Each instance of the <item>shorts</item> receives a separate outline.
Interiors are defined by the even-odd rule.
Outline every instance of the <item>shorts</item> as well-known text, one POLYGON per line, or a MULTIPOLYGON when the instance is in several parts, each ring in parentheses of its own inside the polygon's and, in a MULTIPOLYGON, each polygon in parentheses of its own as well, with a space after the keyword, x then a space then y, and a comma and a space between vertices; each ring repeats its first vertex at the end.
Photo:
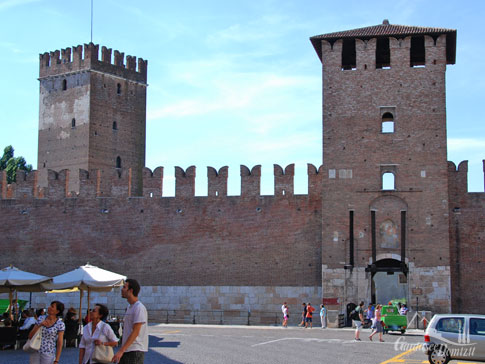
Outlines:
POLYGON ((359 331, 360 331, 362 327, 362 323, 359 319, 359 321, 353 320, 354 325, 356 326, 356 330, 359 331))
POLYGON ((308 322, 312 322, 312 317, 306 317, 305 321, 308 322))
POLYGON ((375 321, 375 329, 377 333, 382 333, 383 331, 383 329, 381 321, 375 321))
POLYGON ((129 352, 125 352, 121 358, 119 364, 143 364, 144 360, 145 352, 139 351, 133 351, 129 352))

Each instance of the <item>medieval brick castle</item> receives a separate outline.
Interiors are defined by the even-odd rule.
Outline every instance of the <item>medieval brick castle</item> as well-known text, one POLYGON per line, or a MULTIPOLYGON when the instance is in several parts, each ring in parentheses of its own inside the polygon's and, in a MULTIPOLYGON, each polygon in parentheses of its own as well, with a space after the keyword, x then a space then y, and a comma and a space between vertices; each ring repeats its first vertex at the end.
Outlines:
POLYGON ((457 167, 447 160, 445 76, 446 66, 455 62, 456 30, 384 24, 317 36, 309 38, 323 66, 323 165, 308 165, 308 195, 293 194, 294 166, 274 166, 274 195, 260 196, 260 167, 241 166, 241 196, 227 196, 227 166, 217 170, 208 166, 208 197, 194 197, 195 166, 186 170, 176 167, 176 197, 162 196, 163 166, 152 171, 145 167, 145 146, 147 61, 128 56, 115 51, 113 64, 110 49, 103 47, 100 60, 98 45, 79 46, 40 55, 40 104, 38 170, 26 175, 20 172, 15 184, 7 185, 5 175, 0 174, 0 245, 6 254, 0 255, 0 266, 14 265, 40 274, 57 275, 87 262, 139 279, 144 287, 144 301, 151 310, 207 311, 222 310, 238 313, 276 311, 283 300, 298 306, 302 301, 325 302, 330 310, 343 312, 349 302, 385 302, 392 298, 406 298, 412 307, 419 300, 419 308, 439 312, 484 312, 483 288, 485 277, 480 265, 484 261, 485 225, 485 193, 467 193, 467 161, 457 167))

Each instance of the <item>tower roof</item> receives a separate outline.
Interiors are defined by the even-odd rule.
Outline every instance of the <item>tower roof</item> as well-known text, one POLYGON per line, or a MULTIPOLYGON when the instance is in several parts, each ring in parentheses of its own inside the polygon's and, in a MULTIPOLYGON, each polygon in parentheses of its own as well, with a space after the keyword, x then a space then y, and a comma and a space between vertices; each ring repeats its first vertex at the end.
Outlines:
POLYGON ((309 38, 321 61, 321 42, 323 39, 332 43, 339 39, 350 38, 365 40, 373 38, 390 37, 394 37, 398 39, 404 38, 408 36, 428 35, 435 38, 443 34, 447 34, 446 46, 447 44, 447 64, 455 64, 456 46, 456 29, 437 28, 414 26, 410 26, 390 24, 387 19, 383 21, 383 23, 378 25, 337 32, 318 35, 309 38))

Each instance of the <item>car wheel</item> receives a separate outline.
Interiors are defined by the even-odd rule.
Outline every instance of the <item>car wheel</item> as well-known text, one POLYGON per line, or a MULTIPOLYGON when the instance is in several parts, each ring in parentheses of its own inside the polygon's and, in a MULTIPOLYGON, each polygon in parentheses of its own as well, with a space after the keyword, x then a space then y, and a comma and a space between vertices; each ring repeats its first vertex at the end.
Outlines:
POLYGON ((401 330, 401 335, 403 335, 404 334, 406 330, 402 329, 401 330))
POLYGON ((450 361, 450 357, 449 352, 447 348, 442 346, 437 346, 428 354, 429 363, 434 364, 446 364, 450 361))

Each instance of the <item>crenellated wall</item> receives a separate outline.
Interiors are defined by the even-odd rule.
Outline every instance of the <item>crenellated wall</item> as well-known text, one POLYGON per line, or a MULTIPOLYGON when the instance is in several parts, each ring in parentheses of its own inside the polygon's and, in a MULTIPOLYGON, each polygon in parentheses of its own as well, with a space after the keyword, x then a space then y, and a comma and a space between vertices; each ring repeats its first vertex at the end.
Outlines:
MULTIPOLYGON (((468 193, 467 185, 468 161, 463 161, 457 166, 453 163, 448 161, 449 201, 450 210, 449 214, 450 228, 450 250, 452 293, 453 300, 452 305, 453 312, 477 313, 483 313, 485 302, 483 294, 485 278, 483 267, 485 260, 485 193, 468 193)), ((484 162, 483 160, 485 182, 485 159, 484 162)))
MULTIPOLYGON (((107 170, 79 170, 77 175, 73 175, 71 171, 66 169, 59 172, 47 170, 47 185, 40 184, 37 177, 39 172, 35 170, 30 173, 19 171, 17 177, 17 182, 7 185, 6 180, 6 174, 0 171, 0 183, 1 199, 20 199, 43 198, 53 199, 72 198, 115 197, 123 198, 138 196, 133 193, 133 178, 132 169, 113 169, 107 170), (72 178, 79 182, 79 192, 70 190, 72 178)), ((191 166, 186 169, 176 166, 175 171, 175 197, 184 198, 191 198, 195 196, 196 166, 191 166)), ((290 164, 284 169, 275 163, 274 168, 274 195, 290 197, 294 196, 294 164, 290 164)), ((254 166, 251 170, 247 166, 241 165, 241 197, 260 197, 261 173, 261 165, 254 166)), ((224 166, 217 171, 212 167, 207 167, 208 197, 227 197, 228 166, 224 166)), ((157 167, 153 172, 145 167, 142 172, 143 180, 143 188, 141 197, 163 197, 163 167, 157 167)), ((321 196, 323 177, 322 166, 318 168, 308 163, 308 194, 314 196, 321 196)))
POLYGON ((82 44, 69 48, 47 52, 39 55, 40 64, 39 73, 40 78, 67 73, 90 69, 108 73, 136 81, 146 83, 147 79, 147 66, 148 62, 139 57, 137 62, 137 57, 128 55, 126 58, 126 66, 124 53, 122 53, 117 50, 114 51, 114 58, 112 63, 112 49, 103 46, 101 52, 101 59, 99 59, 99 46, 89 42, 89 44, 84 44, 84 53, 82 44))
POLYGON ((252 173, 248 174, 249 168, 241 165, 242 196, 227 196, 227 167, 223 167, 216 173, 214 168, 208 166, 208 197, 194 197, 195 166, 184 169, 176 167, 176 197, 163 197, 163 168, 159 167, 152 172, 146 167, 143 172, 143 197, 133 197, 131 186, 132 170, 92 171, 79 170, 80 189, 79 194, 68 191, 70 171, 48 171, 47 187, 39 187, 36 183, 36 171, 27 175, 20 173, 16 182, 8 187, 4 181, 4 173, 0 171, 0 220, 2 224, 0 246, 9 247, 10 254, 0 256, 0 267, 11 264, 46 275, 55 275, 87 262, 137 278, 146 286, 300 286, 320 287, 321 281, 321 193, 312 190, 310 183, 318 184, 315 166, 309 166, 309 193, 305 195, 293 195, 293 164, 284 169, 275 164, 275 191, 281 191, 273 196, 261 196, 259 192, 260 180, 260 166, 252 167, 252 173))

